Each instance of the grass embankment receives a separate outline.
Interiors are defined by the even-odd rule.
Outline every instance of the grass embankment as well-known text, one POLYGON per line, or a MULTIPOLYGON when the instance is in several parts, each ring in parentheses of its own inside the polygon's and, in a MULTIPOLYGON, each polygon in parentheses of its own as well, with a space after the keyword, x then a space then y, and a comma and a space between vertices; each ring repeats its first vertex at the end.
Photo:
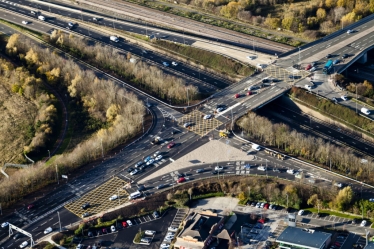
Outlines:
POLYGON ((178 44, 166 41, 161 40, 157 40, 156 44, 167 49, 187 57, 204 66, 218 71, 221 73, 236 77, 238 76, 247 76, 253 74, 254 68, 224 56, 216 53, 193 47, 186 45, 178 44))

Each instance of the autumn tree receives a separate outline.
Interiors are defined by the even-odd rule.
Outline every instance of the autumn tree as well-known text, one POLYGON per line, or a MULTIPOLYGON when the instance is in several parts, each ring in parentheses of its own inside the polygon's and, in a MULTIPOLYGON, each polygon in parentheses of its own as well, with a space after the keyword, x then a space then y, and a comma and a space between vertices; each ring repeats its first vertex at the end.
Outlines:
POLYGON ((281 26, 281 20, 279 18, 275 18, 267 17, 264 23, 264 25, 265 25, 272 29, 275 29, 281 26))
POLYGON ((240 7, 240 4, 236 2, 231 2, 224 6, 223 6, 220 12, 220 14, 228 18, 231 18, 236 17, 240 7))
POLYGON ((344 211, 348 209, 353 199, 353 196, 354 194, 350 186, 349 186, 340 190, 337 195, 333 201, 333 207, 340 211, 344 211))

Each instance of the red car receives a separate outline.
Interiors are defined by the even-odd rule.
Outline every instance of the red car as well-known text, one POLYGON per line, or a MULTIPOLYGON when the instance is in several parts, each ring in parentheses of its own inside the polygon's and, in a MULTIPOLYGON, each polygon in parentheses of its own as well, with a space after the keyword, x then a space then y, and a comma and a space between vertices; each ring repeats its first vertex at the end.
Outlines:
POLYGON ((308 64, 305 69, 306 70, 308 70, 312 68, 311 64, 308 64))
POLYGON ((234 97, 235 98, 239 98, 241 96, 239 94, 235 94, 234 97))
POLYGON ((253 92, 249 91, 245 94, 248 96, 252 95, 252 93, 253 92))
POLYGON ((168 144, 167 148, 169 149, 175 146, 175 144, 176 143, 172 142, 168 144))
POLYGON ((178 179, 177 182, 177 183, 181 183, 186 181, 187 180, 183 177, 182 177, 178 179))
POLYGON ((269 204, 267 202, 264 206, 264 209, 268 209, 269 208, 269 204))
POLYGON ((34 204, 29 204, 27 208, 29 210, 33 208, 34 208, 34 204))
POLYGON ((124 228, 128 226, 129 225, 125 222, 127 221, 122 221, 122 225, 124 228))
POLYGON ((107 233, 107 229, 106 228, 102 228, 103 235, 104 234, 106 234, 107 233))

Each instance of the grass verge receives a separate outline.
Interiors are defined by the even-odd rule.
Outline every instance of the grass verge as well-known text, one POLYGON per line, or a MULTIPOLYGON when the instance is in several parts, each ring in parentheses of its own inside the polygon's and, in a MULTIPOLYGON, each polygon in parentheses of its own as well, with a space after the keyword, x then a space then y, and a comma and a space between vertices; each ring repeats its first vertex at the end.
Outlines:
MULTIPOLYGON (((342 213, 334 211, 326 210, 321 210, 320 208, 320 215, 323 214, 321 215, 325 214, 338 217, 350 219, 359 218, 361 218, 361 216, 350 214, 342 213)), ((318 209, 316 208, 306 208, 305 211, 308 211, 314 213, 318 213, 318 209)))

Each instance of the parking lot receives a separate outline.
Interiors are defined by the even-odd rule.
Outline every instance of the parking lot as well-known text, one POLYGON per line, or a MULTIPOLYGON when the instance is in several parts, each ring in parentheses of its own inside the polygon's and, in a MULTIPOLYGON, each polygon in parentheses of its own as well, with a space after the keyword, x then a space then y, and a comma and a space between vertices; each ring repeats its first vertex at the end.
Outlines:
POLYGON ((128 201, 128 193, 124 187, 127 183, 127 182, 117 177, 114 177, 98 187, 89 192, 83 196, 79 199, 67 205, 64 207, 76 215, 82 218, 82 214, 87 212, 91 215, 97 214, 101 212, 115 207, 128 201), (119 197, 118 199, 110 201, 109 198, 114 195, 118 195, 119 197), (85 203, 89 203, 91 205, 86 209, 81 208, 85 203))
POLYGON ((178 120, 178 125, 184 128, 184 124, 191 122, 192 124, 188 129, 193 132, 197 133, 198 135, 203 136, 207 134, 209 132, 213 130, 217 127, 221 125, 221 122, 216 119, 213 117, 209 119, 204 119, 205 114, 197 110, 195 110, 190 113, 185 115, 179 119, 178 120))

